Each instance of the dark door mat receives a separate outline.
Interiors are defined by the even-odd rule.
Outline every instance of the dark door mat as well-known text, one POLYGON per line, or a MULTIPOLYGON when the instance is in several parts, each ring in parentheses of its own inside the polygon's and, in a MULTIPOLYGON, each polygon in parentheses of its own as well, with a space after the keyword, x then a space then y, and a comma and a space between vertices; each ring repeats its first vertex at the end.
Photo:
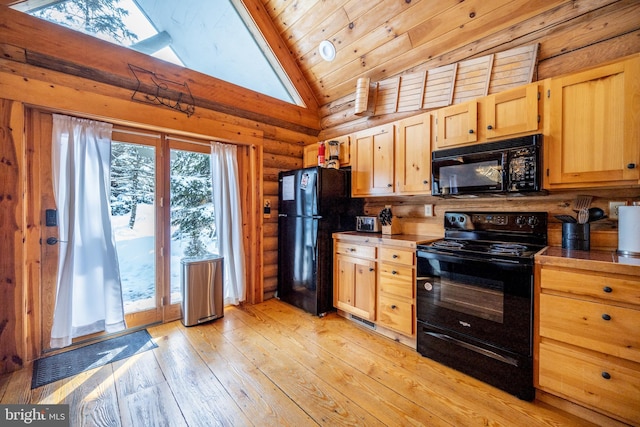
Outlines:
POLYGON ((87 370, 102 366, 108 363, 124 359, 131 356, 157 347, 147 330, 141 330, 132 333, 92 344, 52 356, 39 359, 34 362, 31 388, 33 389, 77 374, 87 370))

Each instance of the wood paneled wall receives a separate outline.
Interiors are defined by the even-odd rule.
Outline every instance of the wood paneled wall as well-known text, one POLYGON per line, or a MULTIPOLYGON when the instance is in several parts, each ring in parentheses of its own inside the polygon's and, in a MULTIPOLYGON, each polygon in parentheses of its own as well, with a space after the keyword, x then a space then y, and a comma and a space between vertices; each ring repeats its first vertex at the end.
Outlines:
MULTIPOLYGON (((539 42, 538 65, 534 80, 540 80, 583 69, 618 58, 640 52, 640 3, 636 0, 578 0, 557 2, 552 8, 550 2, 535 5, 531 2, 522 2, 522 7, 516 7, 500 22, 491 21, 494 27, 484 26, 474 33, 468 26, 461 26, 460 31, 451 31, 445 35, 452 45, 442 45, 437 49, 422 50, 426 46, 431 46, 427 39, 431 30, 436 31, 439 24, 446 27, 446 23, 432 22, 433 28, 426 24, 420 27, 423 32, 424 44, 401 54, 402 61, 393 61, 382 67, 367 61, 367 73, 362 75, 376 81, 398 75, 431 69, 477 57, 539 42), (396 69, 401 63, 421 65, 407 65, 406 69, 396 69)), ((351 83, 352 91, 321 106, 321 140, 327 139, 402 118, 413 113, 399 113, 392 115, 372 117, 357 117, 353 115, 355 104, 355 88, 358 75, 353 75, 351 83)), ((485 1, 465 1, 460 7, 473 11, 477 8, 489 7, 485 1)), ((373 50, 373 46, 359 46, 358 54, 365 60, 367 50, 373 50)), ((453 16, 459 19, 471 21, 461 10, 456 10, 453 16)), ((495 19, 493 15, 482 19, 495 19)), ((435 42, 439 43, 440 38, 435 37, 435 42)), ((515 6, 513 1, 508 7, 515 6)))
MULTIPOLYGON (((37 260, 26 255, 23 241, 37 241, 35 228, 41 218, 27 218, 23 200, 27 170, 24 164, 24 104, 33 105, 89 117, 107 117, 117 123, 150 127, 198 137, 220 136, 222 140, 249 143, 256 151, 255 156, 242 160, 256 165, 255 187, 248 189, 246 197, 253 215, 245 225, 253 234, 247 243, 263 251, 250 264, 259 283, 252 298, 270 298, 276 289, 277 273, 277 172, 301 167, 303 145, 399 119, 400 114, 364 119, 353 115, 356 76, 346 76, 346 84, 353 84, 353 92, 322 106, 318 118, 313 111, 287 107, 254 94, 229 89, 223 82, 198 85, 194 94, 202 105, 191 118, 164 108, 132 102, 127 64, 142 62, 144 66, 179 81, 193 77, 163 62, 146 59, 134 52, 97 41, 77 42, 71 32, 10 11, 0 3, 0 98, 6 98, 0 104, 0 248, 0 373, 23 367, 29 339, 26 319, 33 315, 25 301, 27 288, 38 289, 37 260), (269 199, 272 211, 267 219, 262 216, 263 199, 269 199), (260 101, 247 107, 253 98, 260 101), (113 58, 119 67, 114 71, 113 58)), ((467 41, 447 55, 432 51, 430 60, 421 67, 432 68, 483 54, 532 43, 540 43, 538 79, 556 76, 640 51, 640 18, 637 0, 576 0, 567 2, 541 16, 526 16, 518 23, 488 37, 467 41)), ((564 193, 538 198, 466 201, 437 199, 432 197, 366 199, 366 211, 373 214, 383 204, 391 204, 407 231, 441 232, 442 213, 449 208, 512 210, 547 210, 554 214, 567 212, 576 193, 564 193), (420 215, 424 203, 435 203, 435 216, 428 218, 420 215)), ((598 191, 593 205, 605 207, 606 200, 640 196, 636 190, 620 189, 612 193, 598 191)), ((597 225, 611 236, 613 223, 603 222, 597 225)), ((415 67, 397 72, 416 72, 420 67, 415 67)), ((611 238, 605 238, 603 246, 611 245, 611 238)))

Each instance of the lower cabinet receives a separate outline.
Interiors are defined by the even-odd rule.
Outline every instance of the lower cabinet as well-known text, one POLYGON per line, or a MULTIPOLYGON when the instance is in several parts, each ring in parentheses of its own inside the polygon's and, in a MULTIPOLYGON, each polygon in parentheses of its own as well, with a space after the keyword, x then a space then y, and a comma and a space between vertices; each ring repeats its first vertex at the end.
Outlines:
POLYGON ((376 313, 375 310, 375 287, 376 281, 375 260, 363 259, 345 255, 339 254, 336 257, 336 278, 337 285, 334 294, 336 308, 338 308, 367 320, 374 321, 376 313))
POLYGON ((377 319, 379 324, 409 336, 414 335, 415 331, 415 265, 415 252, 391 247, 379 247, 378 298, 378 314, 377 319))
POLYGON ((408 345, 415 345, 415 326, 416 322, 415 303, 415 241, 401 241, 386 244, 384 238, 354 236, 347 233, 337 233, 334 237, 334 306, 344 312, 365 320, 379 332, 389 337, 396 338, 408 345))
POLYGON ((611 272, 543 265, 537 266, 536 311, 539 334, 536 345, 537 357, 536 387, 542 390, 632 425, 640 425, 640 311, 640 276, 614 273, 616 266, 611 267, 611 272))

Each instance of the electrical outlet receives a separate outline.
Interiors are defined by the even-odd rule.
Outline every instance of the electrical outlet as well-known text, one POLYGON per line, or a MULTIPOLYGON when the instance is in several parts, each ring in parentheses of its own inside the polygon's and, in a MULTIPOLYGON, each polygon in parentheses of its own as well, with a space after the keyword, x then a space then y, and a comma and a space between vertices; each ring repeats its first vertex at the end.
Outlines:
POLYGON ((609 204, 609 217, 612 219, 618 219, 619 215, 618 212, 618 208, 619 206, 623 206, 627 203, 626 202, 614 201, 610 201, 609 204))
POLYGON ((429 217, 433 216, 433 205, 431 204, 425 204, 424 207, 424 216, 429 217))

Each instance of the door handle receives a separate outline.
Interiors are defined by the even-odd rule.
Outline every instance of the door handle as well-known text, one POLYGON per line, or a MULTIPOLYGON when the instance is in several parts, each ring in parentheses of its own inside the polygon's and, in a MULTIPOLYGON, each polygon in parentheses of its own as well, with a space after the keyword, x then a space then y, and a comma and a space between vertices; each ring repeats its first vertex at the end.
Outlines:
POLYGON ((58 243, 59 242, 65 243, 68 241, 63 241, 58 239, 55 237, 50 237, 46 239, 46 243, 49 245, 54 245, 58 243))

